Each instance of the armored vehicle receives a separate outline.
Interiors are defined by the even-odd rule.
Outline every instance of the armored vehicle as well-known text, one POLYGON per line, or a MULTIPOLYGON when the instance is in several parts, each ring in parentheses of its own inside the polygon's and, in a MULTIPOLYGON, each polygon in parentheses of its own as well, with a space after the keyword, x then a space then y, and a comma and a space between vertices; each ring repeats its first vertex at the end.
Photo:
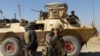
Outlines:
MULTIPOLYGON (((38 43, 39 46, 45 46, 45 37, 46 33, 50 31, 53 25, 57 22, 59 22, 63 27, 61 31, 63 40, 65 41, 64 48, 67 54, 67 55, 72 56, 78 55, 81 49, 82 45, 86 43, 89 39, 97 34, 97 30, 95 26, 85 26, 81 25, 80 21, 73 17, 68 17, 67 11, 68 9, 68 5, 64 3, 49 3, 51 4, 47 4, 45 5, 48 10, 44 12, 41 11, 39 17, 39 19, 37 20, 35 20, 36 26, 35 30, 37 35, 38 43)), ((22 21, 15 23, 13 23, 9 22, 11 23, 6 22, 6 19, 4 22, 0 22, 0 36, 1 50, 4 55, 9 56, 14 56, 18 55, 23 48, 24 45, 22 44, 23 42, 24 37, 23 36, 25 31, 24 26, 27 24, 25 20, 20 20, 22 21)))

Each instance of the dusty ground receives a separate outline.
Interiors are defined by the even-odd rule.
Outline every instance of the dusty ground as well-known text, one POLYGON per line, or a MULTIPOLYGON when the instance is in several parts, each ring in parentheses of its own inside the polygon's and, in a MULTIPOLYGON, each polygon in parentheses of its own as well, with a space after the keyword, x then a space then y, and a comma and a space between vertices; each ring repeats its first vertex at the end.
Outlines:
POLYGON ((98 37, 94 37, 89 40, 87 44, 84 45, 79 56, 100 56, 100 36, 98 37))
MULTIPOLYGON (((90 39, 87 44, 85 44, 82 48, 81 52, 79 56, 100 56, 100 37, 94 37, 90 39)), ((3 56, 1 52, 0 51, 0 56, 3 56)), ((41 56, 39 55, 38 55, 36 56, 41 56)), ((40 47, 39 46, 39 48, 40 48, 40 47)))
POLYGON ((1 52, 0 51, 0 56, 3 56, 1 52))

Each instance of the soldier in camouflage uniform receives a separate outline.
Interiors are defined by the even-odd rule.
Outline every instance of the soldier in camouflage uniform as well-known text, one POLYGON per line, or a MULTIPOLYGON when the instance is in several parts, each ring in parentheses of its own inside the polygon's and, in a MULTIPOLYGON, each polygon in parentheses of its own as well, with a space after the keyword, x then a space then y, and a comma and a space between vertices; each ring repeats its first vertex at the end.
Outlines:
POLYGON ((43 56, 64 56, 62 53, 63 46, 64 42, 62 38, 60 37, 62 37, 61 34, 60 30, 62 29, 62 25, 60 23, 56 22, 53 26, 51 32, 47 33, 45 41, 46 47, 45 46, 45 51, 43 52, 43 56))

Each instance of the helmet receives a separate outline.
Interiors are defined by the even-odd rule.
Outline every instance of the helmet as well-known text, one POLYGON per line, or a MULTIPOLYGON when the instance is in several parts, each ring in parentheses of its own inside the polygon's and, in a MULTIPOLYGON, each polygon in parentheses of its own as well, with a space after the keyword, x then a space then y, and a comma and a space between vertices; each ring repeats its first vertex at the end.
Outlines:
POLYGON ((71 13, 75 13, 75 11, 71 11, 71 13))
POLYGON ((54 29, 62 29, 63 28, 61 23, 57 22, 55 22, 52 27, 54 29))

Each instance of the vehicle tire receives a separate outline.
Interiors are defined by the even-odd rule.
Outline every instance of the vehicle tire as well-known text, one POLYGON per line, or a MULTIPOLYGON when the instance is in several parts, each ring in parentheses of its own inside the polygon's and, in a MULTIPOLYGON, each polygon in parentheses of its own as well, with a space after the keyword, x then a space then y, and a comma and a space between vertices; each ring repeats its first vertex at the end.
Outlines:
POLYGON ((19 55, 20 51, 20 43, 19 45, 20 41, 18 39, 14 38, 10 37, 12 38, 8 38, 3 41, 1 47, 1 52, 2 52, 4 56, 15 56, 19 55))
POLYGON ((67 35, 68 36, 64 36, 63 38, 65 42, 64 46, 65 50, 66 51, 68 56, 75 56, 79 55, 81 49, 81 45, 80 42, 75 36, 67 35))

